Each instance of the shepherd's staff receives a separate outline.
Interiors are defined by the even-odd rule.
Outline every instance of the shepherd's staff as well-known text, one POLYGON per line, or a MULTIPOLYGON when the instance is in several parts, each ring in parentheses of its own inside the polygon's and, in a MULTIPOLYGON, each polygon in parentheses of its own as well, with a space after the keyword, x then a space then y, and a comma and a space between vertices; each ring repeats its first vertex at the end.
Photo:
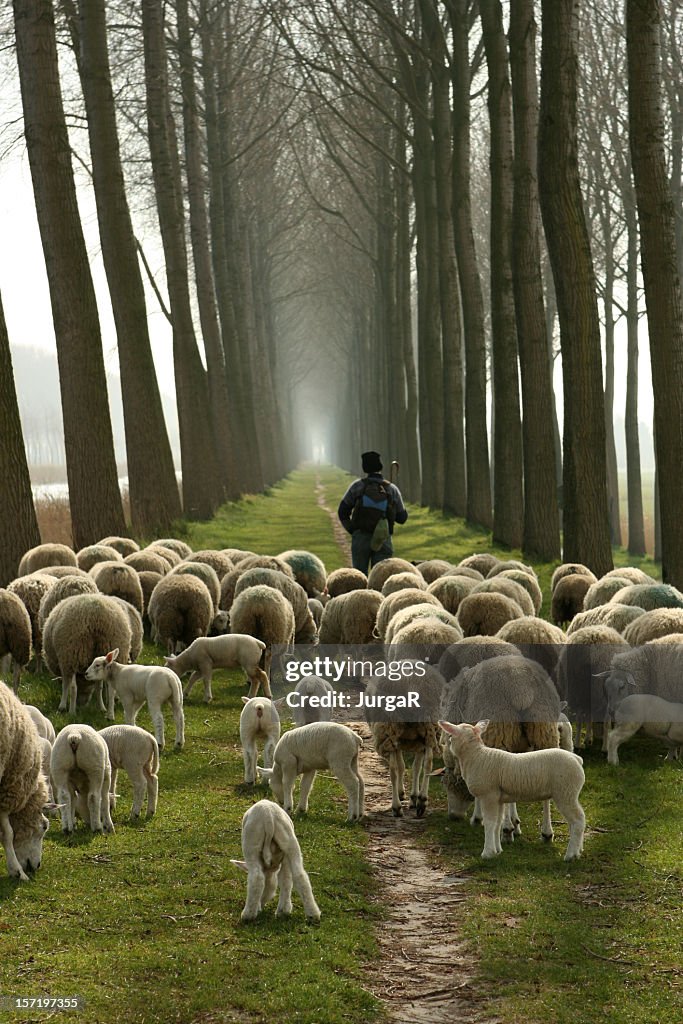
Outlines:
POLYGON ((398 460, 392 460, 390 468, 390 479, 389 477, 391 483, 396 483, 397 479, 398 479, 399 469, 400 468, 398 460))

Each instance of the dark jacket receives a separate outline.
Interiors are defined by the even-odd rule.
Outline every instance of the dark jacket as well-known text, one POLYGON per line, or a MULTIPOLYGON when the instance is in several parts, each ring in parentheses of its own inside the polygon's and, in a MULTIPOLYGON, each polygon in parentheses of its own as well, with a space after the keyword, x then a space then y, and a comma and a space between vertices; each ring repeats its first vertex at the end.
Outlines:
MULTIPOLYGON (((347 532, 352 533, 351 516, 356 502, 362 494, 364 484, 367 479, 374 479, 383 480, 382 473, 372 473, 363 478, 355 480, 346 491, 338 507, 338 517, 347 532)), ((401 494, 397 486, 389 481, 385 481, 390 488, 394 504, 394 515, 389 520, 389 529, 391 534, 395 523, 404 524, 409 516, 405 508, 401 494)))

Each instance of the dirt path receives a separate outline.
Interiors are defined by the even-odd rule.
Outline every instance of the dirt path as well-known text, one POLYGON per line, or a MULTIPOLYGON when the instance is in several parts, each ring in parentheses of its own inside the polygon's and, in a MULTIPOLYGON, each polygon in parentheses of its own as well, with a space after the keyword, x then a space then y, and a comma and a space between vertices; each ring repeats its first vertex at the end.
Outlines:
POLYGON ((329 515, 335 540, 342 553, 344 560, 345 566, 351 566, 352 559, 351 552, 351 545, 348 533, 344 529, 338 519, 335 511, 330 508, 326 501, 326 494, 324 485, 321 480, 319 475, 316 475, 316 499, 319 506, 329 515))
POLYGON ((390 1021, 400 1024, 495 1024, 496 1019, 484 1014, 481 999, 475 986, 476 960, 461 938, 457 926, 459 907, 466 899, 465 878, 444 874, 443 868, 432 862, 428 850, 418 841, 425 828, 425 820, 414 817, 414 811, 404 804, 404 817, 396 820, 392 813, 388 771, 373 748, 369 730, 364 722, 346 722, 364 738, 365 747, 361 755, 361 769, 365 779, 367 823, 369 837, 368 858, 375 871, 378 887, 377 901, 388 910, 388 917, 379 930, 381 958, 370 977, 368 987, 384 1004, 390 1021))

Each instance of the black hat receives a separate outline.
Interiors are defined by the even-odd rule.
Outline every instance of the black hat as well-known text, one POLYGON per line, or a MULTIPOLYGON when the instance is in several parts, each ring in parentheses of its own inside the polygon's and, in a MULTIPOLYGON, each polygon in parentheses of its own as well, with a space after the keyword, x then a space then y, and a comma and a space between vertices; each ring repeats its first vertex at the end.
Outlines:
POLYGON ((383 467, 380 454, 374 451, 368 451, 361 454, 363 472, 368 474, 381 472, 383 467))

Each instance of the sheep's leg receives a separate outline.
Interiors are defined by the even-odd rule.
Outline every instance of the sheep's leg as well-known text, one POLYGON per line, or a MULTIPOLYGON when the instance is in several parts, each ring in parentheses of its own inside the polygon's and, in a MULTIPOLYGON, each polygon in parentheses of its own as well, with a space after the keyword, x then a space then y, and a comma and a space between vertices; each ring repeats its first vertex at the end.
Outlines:
POLYGON ((108 720, 115 721, 115 709, 116 691, 112 683, 110 681, 107 685, 108 692, 107 699, 107 705, 106 716, 108 720))
POLYGON ((363 818, 365 811, 365 806, 364 802, 365 798, 365 792, 364 779, 359 770, 358 765, 358 756, 356 756, 352 762, 352 767, 357 777, 358 783, 358 818, 359 820, 363 818))
POLYGON ((0 839, 5 853, 9 875, 23 881, 28 881, 28 877, 24 871, 16 855, 14 847, 14 834, 9 819, 9 814, 5 812, 0 813, 0 839))
POLYGON ((12 658, 12 666, 13 688, 15 693, 17 692, 19 687, 22 668, 21 664, 12 658))
POLYGON ((74 674, 69 677, 62 675, 62 694, 58 710, 62 711, 66 711, 68 706, 69 714, 74 714, 76 709, 77 686, 76 675, 74 674))
POLYGON ((129 768, 128 774, 133 786, 133 800, 131 813, 131 817, 135 819, 139 817, 147 790, 147 783, 142 766, 136 765, 129 768))
POLYGON ((60 813, 63 833, 69 833, 73 832, 75 825, 75 820, 74 811, 72 805, 72 796, 70 788, 67 781, 61 778, 54 778, 54 782, 57 798, 57 802, 60 806, 60 813))
POLYGON ((543 815, 542 819, 541 834, 544 841, 551 842, 554 837, 554 833, 552 825, 551 804, 550 800, 543 801, 543 815))
POLYGON ((359 820, 360 816, 359 803, 359 777, 357 771, 351 764, 333 767, 334 773, 339 782, 343 785, 346 791, 348 799, 348 811, 347 820, 352 821, 359 820))
POLYGON ((174 721, 175 737, 174 749, 179 750, 183 748, 185 740, 185 736, 184 732, 185 724, 183 708, 181 702, 175 702, 172 697, 172 712, 174 721))
POLYGON ((303 813, 308 812, 308 798, 316 776, 316 770, 303 772, 301 781, 297 811, 303 813))
POLYGON ((473 814, 470 819, 470 825, 473 826, 481 824, 483 820, 482 812, 481 807, 481 802, 479 798, 475 797, 473 814))
POLYGON ((150 769, 148 764, 142 768, 146 779, 147 789, 147 818, 152 817, 155 813, 157 805, 158 795, 158 778, 150 769))
POLYGON ((418 807, 418 802, 421 783, 421 773, 423 769, 424 761, 424 750, 415 753, 413 760, 411 780, 411 784, 410 803, 411 807, 418 807))
POLYGON ((293 879, 287 857, 285 857, 280 868, 279 875, 279 880, 280 894, 276 914, 278 916, 290 915, 292 911, 292 901, 291 896, 293 884, 293 879))
POLYGON ((269 768, 273 766, 273 757, 276 741, 273 736, 268 736, 268 737, 265 743, 263 753, 264 767, 269 768))
POLYGON ((389 765, 392 790, 392 812, 395 817, 402 817, 403 813, 400 796, 402 786, 404 771, 400 769, 404 762, 401 756, 399 765, 399 757, 397 751, 393 751, 389 758, 389 765))
POLYGON ((580 804, 577 796, 560 796, 560 798, 555 797, 555 801, 559 810, 568 822, 569 828, 569 840, 564 860, 568 861, 579 858, 583 850, 583 844, 586 820, 584 811, 580 804))
POLYGON ((501 853, 502 849, 500 842, 500 833, 503 811, 503 807, 496 796, 488 794, 481 798, 481 804, 485 834, 485 843, 481 856, 485 859, 491 858, 501 853))
MULTIPOLYGON (((261 909, 263 909, 274 897, 278 887, 278 881, 282 876, 280 868, 275 869, 271 868, 265 872, 265 884, 263 893, 261 899, 261 909)), ((291 883, 290 888, 291 891, 291 883)))
POLYGON ((3 677, 7 677, 10 671, 12 656, 9 653, 0 657, 0 673, 3 677))
POLYGON ((266 880, 265 874, 260 865, 256 864, 249 865, 247 885, 247 896, 244 908, 241 915, 241 920, 244 922, 254 920, 257 916, 261 907, 261 902, 266 880))
POLYGON ((398 778, 398 797, 400 801, 404 801, 406 797, 404 783, 405 785, 405 763, 403 753, 400 748, 395 753, 396 763, 396 767, 398 778))
POLYGON ((613 727, 609 734, 607 744, 607 760, 610 765, 619 765, 618 750, 619 746, 634 735, 641 726, 642 722, 623 722, 613 727))
MULTIPOLYGON (((148 700, 148 710, 154 726, 154 732, 160 751, 164 748, 165 744, 164 725, 164 721, 160 703, 155 700, 148 700)), ((177 729, 176 731, 176 745, 177 743, 177 729)))
POLYGON ((198 680, 201 676, 201 672, 196 669, 192 671, 190 676, 185 686, 183 691, 183 695, 185 699, 189 698, 191 691, 198 680))
POLYGON ((202 678, 203 678, 204 688, 204 702, 209 703, 213 700, 211 686, 213 668, 209 665, 204 671, 202 678))
POLYGON ((293 770, 288 767, 284 767, 282 774, 283 798, 283 805, 285 812, 291 816, 293 808, 293 792, 296 779, 296 770, 293 770))
POLYGON ((422 769, 419 792, 416 807, 416 817, 423 817, 426 811, 431 773, 433 764, 433 751, 430 745, 425 750, 422 761, 422 769))
POLYGON ((131 698, 127 698, 122 701, 123 705, 125 724, 131 725, 135 725, 136 721, 137 715, 144 702, 137 702, 131 698))
POLYGON ((610 715, 608 711, 606 711, 603 724, 602 751, 606 753, 608 750, 609 735, 613 727, 613 723, 610 715))
POLYGON ((515 836, 521 835, 521 825, 515 802, 505 804, 503 808, 502 827, 502 840, 508 843, 513 843, 515 836))
MULTIPOLYGON (((253 740, 252 743, 243 747, 244 775, 245 784, 252 785, 256 784, 256 774, 257 754, 253 740)), ((267 764, 264 757, 264 767, 272 767, 272 765, 267 764)))
POLYGON ((109 804, 110 810, 115 810, 116 806, 116 800, 117 796, 116 791, 116 785, 118 772, 118 768, 112 768, 109 796, 109 804))
POLYGON ((112 834, 115 830, 111 816, 108 797, 111 787, 111 770, 109 762, 106 762, 100 793, 101 797, 100 805, 101 805, 100 811, 104 832, 112 834))
POLYGON ((103 691, 105 684, 103 680, 100 680, 98 687, 98 701, 99 709, 106 714, 108 710, 108 706, 104 700, 103 691))
POLYGON ((295 889, 302 900, 306 917, 310 920, 318 921, 320 917, 320 910, 315 900, 309 878, 304 868, 302 856, 298 848, 290 852, 283 864, 283 871, 286 864, 295 889))

